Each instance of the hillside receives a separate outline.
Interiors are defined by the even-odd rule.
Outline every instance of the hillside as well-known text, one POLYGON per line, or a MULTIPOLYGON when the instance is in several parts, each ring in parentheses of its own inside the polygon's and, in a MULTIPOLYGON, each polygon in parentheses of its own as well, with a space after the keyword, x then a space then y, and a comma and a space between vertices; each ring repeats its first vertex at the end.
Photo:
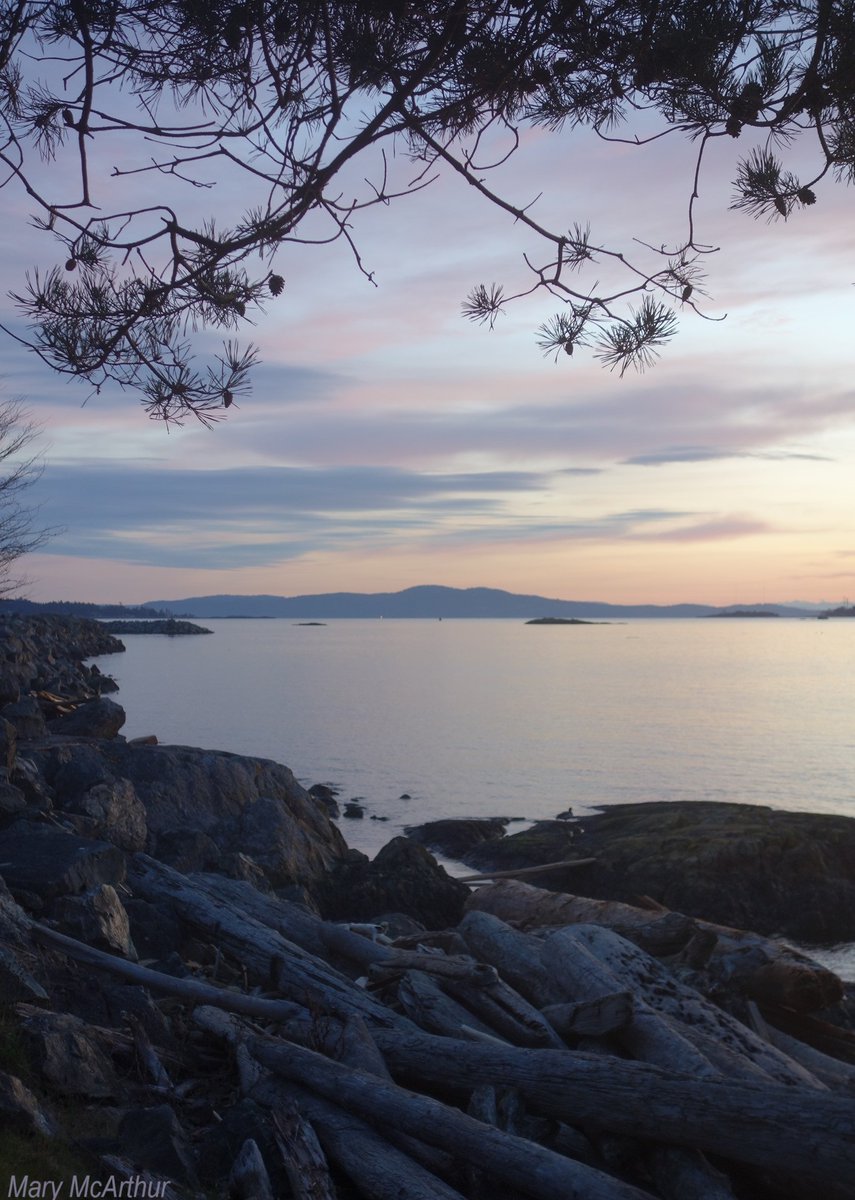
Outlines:
MULTIPOLYGON (((653 605, 619 605, 596 601, 565 600, 488 588, 459 589, 433 585, 422 585, 391 593, 364 593, 342 592, 291 597, 268 595, 219 595, 150 601, 143 607, 169 610, 174 615, 204 618, 253 617, 304 619, 377 618, 509 618, 525 620, 537 617, 620 619, 631 618, 691 618, 712 615, 727 610, 699 604, 653 605)), ((813 615, 806 610, 777 605, 759 606, 769 611, 795 617, 813 615)))

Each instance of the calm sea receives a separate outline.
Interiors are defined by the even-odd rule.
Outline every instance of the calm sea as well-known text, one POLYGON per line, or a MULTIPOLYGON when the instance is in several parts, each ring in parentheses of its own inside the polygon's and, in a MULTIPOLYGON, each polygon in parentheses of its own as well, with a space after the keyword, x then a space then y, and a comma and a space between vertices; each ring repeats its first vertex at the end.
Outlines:
POLYGON ((160 740, 265 756, 287 764, 303 783, 325 782, 364 802, 367 818, 342 822, 350 843, 371 853, 406 825, 446 816, 552 817, 570 807, 578 814, 615 802, 662 800, 725 800, 855 816, 855 621, 701 619, 584 626, 529 626, 515 620, 344 620, 306 627, 281 620, 218 620, 199 622, 214 630, 212 637, 125 636, 126 653, 98 660, 119 681, 128 737, 154 733, 160 740))
POLYGON ((161 742, 194 745, 271 758, 288 765, 305 785, 323 781, 364 802, 365 819, 339 822, 350 844, 372 854, 406 825, 449 816, 504 816, 529 820, 552 817, 570 808, 578 815, 616 802, 663 800, 719 800, 855 816, 855 621, 700 619, 583 626, 528 626, 516 620, 342 620, 306 627, 283 620, 211 620, 212 637, 124 636, 127 653, 97 660, 119 683, 128 737, 155 733, 161 742))

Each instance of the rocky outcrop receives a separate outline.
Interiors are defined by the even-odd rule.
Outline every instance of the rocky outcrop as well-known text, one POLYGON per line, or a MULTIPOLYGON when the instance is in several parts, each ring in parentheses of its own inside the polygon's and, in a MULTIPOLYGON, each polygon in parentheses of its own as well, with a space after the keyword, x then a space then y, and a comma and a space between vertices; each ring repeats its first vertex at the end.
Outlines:
POLYGON ((112 743, 103 746, 103 759, 113 778, 128 780, 145 809, 148 852, 172 864, 180 855, 184 870, 217 869, 225 855, 239 853, 256 862, 272 887, 299 884, 311 887, 347 852, 344 838, 326 815, 324 808, 299 785, 289 768, 267 760, 186 747, 146 746, 112 743))
POLYGON ((478 819, 461 818, 436 820, 420 825, 406 828, 406 833, 408 837, 420 844, 455 859, 461 859, 481 843, 494 841, 505 836, 509 818, 496 818, 478 819))
POLYGON ((855 820, 831 815, 783 812, 758 806, 706 802, 617 805, 578 821, 543 822, 501 841, 486 843, 465 854, 464 861, 482 871, 525 867, 572 858, 594 857, 595 863, 538 876, 538 885, 592 897, 633 902, 643 895, 688 915, 769 934, 779 933, 809 943, 855 940, 855 820))
POLYGON ((115 620, 102 622, 103 628, 111 634, 157 634, 169 636, 181 636, 205 634, 212 634, 211 630, 188 621, 171 618, 162 620, 115 620))
POLYGON ((51 616, 29 617, 3 616, 0 622, 0 693, 14 703, 18 698, 13 692, 46 691, 57 695, 92 696, 109 689, 104 684, 106 677, 94 666, 85 666, 83 660, 100 655, 115 653, 125 649, 120 641, 105 631, 99 623, 88 619, 51 616))
POLYGON ((320 905, 322 912, 332 919, 373 920, 394 912, 414 918, 431 930, 457 924, 470 890, 446 873, 427 850, 404 837, 397 837, 383 847, 371 862, 357 851, 351 851, 328 877, 321 894, 320 905))

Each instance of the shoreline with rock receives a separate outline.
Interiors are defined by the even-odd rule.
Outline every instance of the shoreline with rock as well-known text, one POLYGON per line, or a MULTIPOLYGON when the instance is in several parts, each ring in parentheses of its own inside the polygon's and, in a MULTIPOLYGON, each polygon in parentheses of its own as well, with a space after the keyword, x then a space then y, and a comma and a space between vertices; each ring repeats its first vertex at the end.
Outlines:
POLYGON ((92 1179, 117 1194, 122 1181, 143 1180, 162 1196, 298 1197, 536 1200, 647 1200, 696 1195, 718 1200, 843 1200, 855 1198, 855 999, 834 974, 774 936, 793 914, 823 936, 853 911, 855 822, 743 810, 738 805, 680 806, 623 806, 582 822, 555 820, 507 838, 502 823, 465 831, 461 857, 486 878, 478 887, 449 876, 415 838, 394 837, 372 860, 348 847, 319 790, 304 791, 287 767, 261 758, 124 738, 115 682, 84 660, 124 649, 102 625, 82 618, 7 617, 0 622, 0 1165, 26 1196, 54 1195, 47 1182, 92 1179), (536 868, 536 884, 499 876, 536 868), (543 862, 566 861, 544 875, 543 862))

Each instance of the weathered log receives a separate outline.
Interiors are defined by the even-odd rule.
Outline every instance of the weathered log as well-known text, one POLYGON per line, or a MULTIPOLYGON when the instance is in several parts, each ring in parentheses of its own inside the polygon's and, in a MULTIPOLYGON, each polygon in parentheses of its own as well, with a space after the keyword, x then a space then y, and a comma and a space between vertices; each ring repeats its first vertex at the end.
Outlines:
MULTIPOLYGON (((744 930, 738 930, 695 919, 686 928, 687 935, 695 927, 706 935, 696 949, 696 959, 706 958, 711 947, 706 939, 715 937, 715 950, 706 965, 716 977, 738 983, 744 994, 764 1003, 775 1003, 803 1012, 816 1011, 842 999, 842 984, 835 974, 785 943, 744 930)), ((654 943, 668 928, 674 914, 657 904, 655 912, 660 914, 651 921, 651 911, 625 904, 545 891, 524 883, 506 881, 480 889, 467 900, 467 910, 487 911, 526 930, 580 923, 605 926, 654 953, 666 952, 654 943)))
MULTIPOLYGON (((361 1193, 372 1200, 462 1200, 461 1194, 447 1183, 424 1168, 390 1143, 369 1124, 310 1090, 293 1083, 286 1084, 281 1080, 269 1086, 267 1096, 270 1103, 286 1089, 314 1125, 327 1153, 356 1184, 361 1193)), ((264 1102, 263 1093, 258 1089, 253 1097, 264 1102)))
POLYGON ((487 1033, 492 1031, 467 1009, 446 994, 432 977, 417 971, 408 971, 400 978, 397 988, 397 999, 404 1012, 415 1024, 429 1032, 460 1038, 462 1025, 487 1033))
MULTIPOLYGON (((281 1045, 257 1037, 249 1042, 250 1051, 264 1066, 380 1126, 387 1123, 453 1152, 538 1200, 651 1200, 650 1194, 514 1135, 501 1132, 439 1102, 383 1082, 362 1072, 353 1071, 299 1046, 281 1045)), ((453 1046, 459 1044, 447 1039, 433 1039, 453 1046)))
MULTIPOLYGON (((801 1066, 761 1039, 743 1024, 711 1003, 699 992, 678 981, 659 961, 607 928, 594 925, 572 925, 552 934, 544 942, 544 960, 558 979, 559 973, 569 978, 582 946, 609 969, 604 986, 610 982, 610 990, 623 987, 643 996, 647 1007, 662 1016, 667 1016, 672 1026, 679 1029, 682 1037, 682 1025, 692 1025, 704 1029, 757 1064, 774 1079, 824 1088, 822 1084, 801 1066)), ((585 972, 590 966, 590 958, 575 967, 575 983, 584 987, 585 972)))
POLYGON ((542 963, 538 939, 513 928, 493 913, 472 909, 465 914, 458 929, 473 954, 480 959, 495 966, 501 976, 523 996, 541 1009, 549 1005, 564 1002, 565 994, 555 983, 542 963))
MULTIPOLYGON (((439 1151, 425 1145, 419 1139, 402 1134, 393 1125, 385 1131, 395 1140, 395 1145, 359 1118, 311 1091, 270 1074, 248 1053, 247 1044, 250 1032, 241 1020, 216 1009, 201 1007, 194 1012, 194 1022, 208 1032, 230 1044, 235 1051, 243 1093, 274 1112, 294 1102, 314 1126, 327 1153, 366 1195, 375 1200, 462 1200, 459 1194, 431 1169, 431 1163, 447 1174, 450 1160, 439 1151)), ((334 1028, 315 1028, 315 1035, 360 1062, 368 1060, 371 1065, 369 1074, 379 1067, 383 1077, 388 1079, 385 1063, 376 1061, 365 1041, 366 1026, 357 1019, 344 1027, 333 1021, 334 1028)), ((307 1026, 299 1030, 300 1038, 309 1037, 307 1026)))
MULTIPOLYGON (((542 944, 543 962, 557 984, 564 988, 569 999, 580 1001, 597 1001, 613 994, 626 986, 627 980, 618 963, 618 970, 611 970, 611 958, 606 958, 602 946, 600 956, 590 950, 578 934, 579 930, 594 929, 601 934, 603 930, 595 926, 572 926, 550 935, 542 944)), ((678 1073, 695 1074, 701 1077, 717 1077, 719 1072, 694 1045, 681 1035, 678 1028, 650 1006, 646 1000, 647 988, 636 988, 633 997, 632 1018, 620 1032, 617 1040, 635 1058, 667 1068, 678 1073)), ((608 937, 627 947, 632 945, 607 929, 608 937)), ((645 953, 633 945, 631 950, 640 955, 645 953)))
POLYGON ((105 972, 153 990, 185 999, 193 1004, 213 1005, 228 1011, 265 1020, 284 1021, 305 1013, 305 1009, 289 1001, 268 999, 217 987, 189 977, 184 978, 168 975, 98 950, 38 923, 33 923, 33 937, 45 944, 60 950, 69 957, 105 972))
POLYGON ((330 1175, 328 1163, 312 1125, 302 1117, 295 1102, 279 1104, 273 1113, 276 1142, 294 1200, 336 1200, 336 1190, 330 1175))
POLYGON ((145 1067, 155 1087, 167 1093, 173 1091, 172 1081, 158 1054, 151 1042, 140 1020, 132 1013, 125 1013, 124 1018, 131 1030, 137 1055, 140 1061, 145 1067))
POLYGON ((855 1066, 828 1055, 819 1050, 772 1026, 767 1024, 765 1035, 771 1044, 789 1057, 798 1062, 830 1088, 843 1091, 855 1097, 855 1066))
POLYGON ((275 931, 316 957, 328 959, 331 954, 366 969, 375 964, 382 964, 402 971, 413 969, 487 985, 496 981, 495 971, 485 965, 457 956, 447 956, 400 949, 371 939, 345 925, 325 921, 297 905, 283 899, 261 893, 248 882, 205 873, 188 875, 189 880, 212 899, 236 906, 262 924, 275 931))
POLYGON ((358 1011, 371 1023, 389 1026, 409 1024, 328 964, 249 915, 234 902, 214 897, 188 877, 144 855, 134 855, 129 873, 129 881, 135 893, 145 899, 168 904, 177 917, 196 933, 206 936, 244 965, 253 978, 269 986, 273 985, 286 997, 303 1006, 343 1016, 358 1011))
POLYGON ((535 1106, 570 1124, 690 1147, 743 1162, 802 1172, 818 1180, 848 1179, 855 1171, 855 1103, 846 1097, 805 1087, 676 1076, 649 1064, 571 1052, 460 1042, 425 1034, 377 1029, 374 1037, 393 1072, 445 1087, 463 1075, 473 1084, 499 1082, 516 1087, 535 1106))
POLYGON ((544 1016, 562 1037, 575 1036, 602 1037, 625 1029, 633 1019, 635 1002, 632 993, 628 991, 607 992, 595 999, 574 1003, 567 1003, 549 1006, 541 1010, 544 1016))
POLYGON ((855 1032, 831 1023, 813 1015, 794 1012, 776 1005, 761 1005, 761 1010, 766 1020, 777 1028, 822 1051, 828 1055, 855 1066, 855 1032))
POLYGON ((660 907, 652 917, 650 910, 621 902, 602 900, 546 890, 512 880, 476 890, 466 902, 466 913, 476 911, 488 912, 526 931, 551 926, 558 927, 574 923, 602 924, 641 945, 651 953, 674 953, 688 942, 698 923, 691 918, 660 907))
POLYGON ((510 870, 500 870, 479 874, 456 876, 458 882, 471 883, 491 882, 495 880, 508 879, 514 879, 533 876, 557 869, 587 866, 597 861, 594 857, 582 858, 558 861, 540 865, 510 870))
POLYGON ((651 1173, 662 1200, 734 1200, 734 1192, 727 1177, 711 1165, 704 1155, 677 1147, 656 1147, 648 1156, 651 1173))
POLYGON ((274 1200, 274 1194, 266 1167, 257 1144, 252 1138, 247 1138, 235 1159, 229 1177, 229 1194, 237 1200, 274 1200))
POLYGON ((516 1045, 560 1047, 563 1043, 556 1032, 538 1010, 500 978, 497 983, 488 987, 476 986, 463 980, 450 978, 445 980, 445 990, 479 1018, 489 1028, 516 1045))

